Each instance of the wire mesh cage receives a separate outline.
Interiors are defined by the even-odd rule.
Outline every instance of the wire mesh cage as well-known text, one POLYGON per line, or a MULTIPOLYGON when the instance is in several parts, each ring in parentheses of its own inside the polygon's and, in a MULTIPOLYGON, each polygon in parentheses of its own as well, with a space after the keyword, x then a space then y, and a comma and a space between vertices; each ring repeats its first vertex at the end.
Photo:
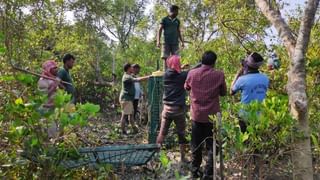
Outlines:
POLYGON ((158 128, 159 128, 161 112, 162 110, 162 96, 163 90, 162 92, 163 82, 163 78, 160 76, 154 76, 149 79, 148 84, 148 117, 150 126, 149 130, 148 141, 150 143, 155 143, 156 141, 158 128))
POLYGON ((159 149, 159 146, 156 144, 140 144, 138 145, 122 145, 104 146, 93 148, 83 148, 79 149, 79 153, 80 153, 82 158, 77 160, 68 160, 61 163, 62 166, 68 168, 74 168, 86 165, 90 166, 94 166, 100 164, 110 164, 116 167, 123 166, 138 166, 146 164, 159 149))

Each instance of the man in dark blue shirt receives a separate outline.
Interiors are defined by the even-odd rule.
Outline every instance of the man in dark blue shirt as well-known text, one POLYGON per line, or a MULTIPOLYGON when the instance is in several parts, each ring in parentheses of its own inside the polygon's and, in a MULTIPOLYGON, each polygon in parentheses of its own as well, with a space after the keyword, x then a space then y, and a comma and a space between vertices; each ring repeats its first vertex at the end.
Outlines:
POLYGON ((164 38, 161 51, 161 57, 164 61, 164 71, 166 68, 166 62, 165 62, 168 57, 172 55, 178 55, 179 53, 179 39, 180 39, 182 49, 184 46, 184 44, 180 28, 180 20, 177 18, 178 14, 179 7, 175 5, 171 5, 169 12, 169 15, 165 17, 161 20, 160 27, 157 36, 157 45, 160 49, 161 45, 161 40, 162 30, 163 32, 164 38))

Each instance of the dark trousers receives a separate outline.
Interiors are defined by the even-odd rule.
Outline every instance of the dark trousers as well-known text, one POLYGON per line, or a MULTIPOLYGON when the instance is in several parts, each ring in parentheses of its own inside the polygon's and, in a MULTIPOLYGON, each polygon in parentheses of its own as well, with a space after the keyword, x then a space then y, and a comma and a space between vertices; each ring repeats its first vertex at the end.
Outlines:
POLYGON ((212 175, 213 173, 213 137, 212 139, 213 134, 212 129, 213 131, 213 124, 211 123, 201 123, 193 121, 192 122, 192 136, 191 140, 192 152, 192 170, 194 171, 198 171, 200 167, 202 160, 202 154, 203 144, 206 144, 206 148, 208 152, 208 161, 206 165, 205 171, 205 175, 212 175))
POLYGON ((247 125, 246 122, 241 119, 240 118, 239 123, 240 129, 242 133, 245 133, 247 129, 247 125))
POLYGON ((134 113, 133 114, 134 120, 136 120, 136 117, 138 110, 139 99, 134 99, 133 104, 134 113))

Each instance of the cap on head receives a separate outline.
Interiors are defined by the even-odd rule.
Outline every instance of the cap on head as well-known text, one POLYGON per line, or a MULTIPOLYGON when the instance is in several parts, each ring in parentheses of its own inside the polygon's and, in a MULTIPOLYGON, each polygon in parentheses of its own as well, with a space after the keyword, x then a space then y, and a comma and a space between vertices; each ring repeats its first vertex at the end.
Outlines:
POLYGON ((263 57, 259 54, 255 52, 251 53, 246 59, 246 62, 249 67, 254 69, 258 69, 263 63, 263 57))

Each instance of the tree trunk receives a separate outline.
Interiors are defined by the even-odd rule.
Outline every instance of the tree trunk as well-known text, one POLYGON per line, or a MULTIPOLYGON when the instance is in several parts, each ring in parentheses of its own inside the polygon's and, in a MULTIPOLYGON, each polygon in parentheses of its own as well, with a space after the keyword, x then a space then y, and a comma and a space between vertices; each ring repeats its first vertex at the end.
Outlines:
POLYGON ((305 57, 310 37, 310 33, 313 25, 315 14, 320 0, 309 0, 304 11, 304 15, 300 26, 299 33, 293 56, 291 57, 291 61, 290 70, 288 74, 288 82, 287 89, 289 96, 289 101, 291 109, 291 113, 294 118, 298 120, 297 129, 302 136, 296 137, 293 146, 294 150, 292 154, 292 159, 294 168, 293 175, 294 179, 305 180, 313 179, 312 155, 310 141, 310 134, 308 116, 308 101, 306 93, 306 70, 305 63, 306 65, 305 57))
POLYGON ((312 156, 310 140, 310 134, 308 116, 308 102, 306 92, 306 77, 305 56, 309 41, 311 29, 314 21, 316 11, 319 4, 319 0, 308 0, 301 23, 298 37, 296 41, 289 27, 282 17, 278 10, 273 10, 269 5, 266 0, 255 0, 256 3, 266 17, 277 30, 288 52, 291 62, 290 69, 288 73, 288 80, 287 89, 292 117, 298 121, 296 127, 299 135, 294 139, 292 158, 293 164, 293 178, 299 180, 312 180, 313 178, 312 156))
POLYGON ((288 51, 290 58, 292 54, 293 54, 295 46, 296 41, 294 36, 293 35, 292 31, 281 15, 280 11, 272 8, 268 2, 267 0, 255 0, 256 3, 262 12, 270 22, 275 28, 277 31, 279 36, 283 42, 285 47, 288 51))

